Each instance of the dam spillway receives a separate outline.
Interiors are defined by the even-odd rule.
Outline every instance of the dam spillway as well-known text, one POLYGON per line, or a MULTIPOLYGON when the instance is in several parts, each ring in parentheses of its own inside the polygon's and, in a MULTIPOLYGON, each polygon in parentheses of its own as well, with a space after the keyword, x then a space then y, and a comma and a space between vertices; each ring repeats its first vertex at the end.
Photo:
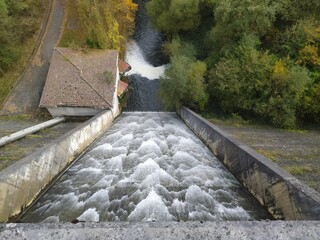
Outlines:
POLYGON ((175 113, 151 112, 135 112, 131 113, 123 113, 114 123, 85 153, 48 191, 21 219, 24 222, 70 222, 74 219, 81 221, 192 221, 198 220, 207 221, 264 219, 269 216, 233 177, 210 151, 179 118, 175 113))

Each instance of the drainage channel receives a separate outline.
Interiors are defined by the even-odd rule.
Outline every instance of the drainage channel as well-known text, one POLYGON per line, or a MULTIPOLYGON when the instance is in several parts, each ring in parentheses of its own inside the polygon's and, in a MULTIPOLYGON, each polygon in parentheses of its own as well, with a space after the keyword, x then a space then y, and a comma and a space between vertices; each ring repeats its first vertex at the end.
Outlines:
POLYGON ((270 219, 270 215, 243 188, 211 152, 178 117, 175 113, 134 112, 132 113, 123 113, 114 123, 58 181, 21 218, 21 222, 65 222, 80 221, 93 222, 116 221, 208 221, 270 219))

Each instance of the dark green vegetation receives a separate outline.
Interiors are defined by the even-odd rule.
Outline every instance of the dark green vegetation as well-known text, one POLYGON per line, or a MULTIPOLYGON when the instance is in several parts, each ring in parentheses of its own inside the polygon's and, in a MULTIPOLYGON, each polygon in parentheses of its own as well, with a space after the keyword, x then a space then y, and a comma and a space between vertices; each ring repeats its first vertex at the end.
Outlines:
POLYGON ((21 66, 25 64, 33 49, 35 38, 35 34, 38 29, 43 18, 45 8, 48 1, 22 0, 0 0, 0 106, 12 86, 22 70, 21 66))
POLYGON ((155 27, 166 34, 168 40, 164 47, 165 51, 170 57, 170 66, 166 71, 160 90, 165 105, 169 110, 184 104, 196 110, 217 109, 225 114, 237 114, 244 118, 255 119, 281 127, 289 128, 296 127, 298 123, 320 123, 320 14, 320 1, 316 0, 306 1, 285 0, 281 1, 269 0, 253 1, 247 0, 150 0, 147 5, 148 12, 155 27))
POLYGON ((132 32, 134 28, 134 19, 137 6, 132 0, 111 0, 107 1, 103 0, 67 0, 66 3, 68 15, 67 25, 61 40, 60 46, 65 47, 97 48, 106 49, 115 49, 120 51, 123 56, 125 49, 126 39, 132 32))

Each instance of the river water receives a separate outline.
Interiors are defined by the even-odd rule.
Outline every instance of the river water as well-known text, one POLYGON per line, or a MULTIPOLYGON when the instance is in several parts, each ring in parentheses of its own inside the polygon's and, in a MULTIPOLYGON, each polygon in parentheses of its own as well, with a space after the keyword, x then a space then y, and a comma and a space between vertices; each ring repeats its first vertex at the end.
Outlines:
POLYGON ((168 61, 162 52, 162 44, 164 40, 164 36, 153 29, 146 12, 145 1, 138 0, 136 1, 139 5, 139 9, 136 16, 135 32, 127 47, 126 61, 131 65, 132 70, 128 72, 130 86, 128 104, 125 111, 163 111, 158 92, 160 82, 159 78, 164 74, 165 67, 168 61))
POLYGON ((164 113, 158 96, 159 82, 159 77, 163 75, 166 60, 159 49, 164 37, 153 30, 145 13, 144 1, 136 1, 140 3, 136 26, 136 32, 128 46, 127 59, 133 69, 128 73, 131 90, 127 109, 115 122, 60 179, 38 201, 21 219, 24 222, 69 222, 75 219, 82 221, 146 221, 241 220, 264 219, 270 217, 259 205, 243 188, 208 149, 179 118, 175 113, 164 113))

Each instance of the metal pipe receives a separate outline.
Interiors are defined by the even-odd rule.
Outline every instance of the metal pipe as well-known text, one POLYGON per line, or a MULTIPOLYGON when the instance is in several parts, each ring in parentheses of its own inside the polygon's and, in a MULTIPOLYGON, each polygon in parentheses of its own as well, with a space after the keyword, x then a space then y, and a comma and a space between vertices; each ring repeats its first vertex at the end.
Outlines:
POLYGON ((58 117, 51 120, 36 125, 19 131, 11 134, 7 136, 0 138, 0 146, 2 146, 6 144, 14 141, 26 136, 27 135, 37 132, 41 130, 55 125, 64 121, 65 121, 65 117, 58 117))

